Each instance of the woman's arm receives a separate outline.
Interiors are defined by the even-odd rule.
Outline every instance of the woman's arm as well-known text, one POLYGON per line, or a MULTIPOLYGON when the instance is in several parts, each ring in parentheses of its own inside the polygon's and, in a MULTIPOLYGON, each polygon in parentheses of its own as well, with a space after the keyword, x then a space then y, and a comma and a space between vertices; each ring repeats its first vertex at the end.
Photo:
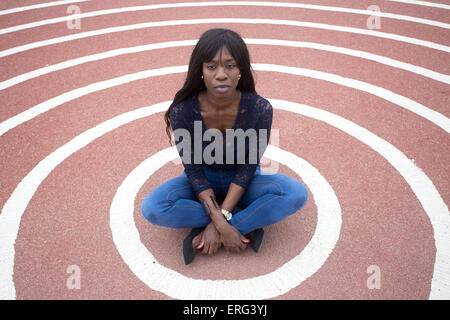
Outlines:
POLYGON ((229 189, 227 194, 223 202, 221 207, 231 212, 235 207, 245 192, 245 188, 242 187, 234 183, 230 183, 229 189))
POLYGON ((246 164, 240 164, 238 167, 235 175, 231 182, 245 189, 248 187, 264 153, 269 143, 273 116, 273 108, 269 102, 263 98, 259 98, 255 103, 257 107, 255 108, 257 111, 256 116, 258 117, 254 127, 256 131, 257 141, 256 145, 249 142, 248 148, 246 148, 246 164), (256 155, 256 163, 254 159, 251 160, 250 154, 256 155))
MULTIPOLYGON (((214 195, 213 191, 212 189, 208 189, 199 193, 199 199, 202 203, 205 200, 207 204, 210 209, 210 217, 214 226, 217 231, 221 241, 227 251, 239 252, 245 249, 246 245, 250 240, 246 239, 237 229, 229 224, 221 212, 219 207, 216 202, 217 208, 210 197, 214 195)), ((208 248, 204 249, 209 253, 212 253, 216 251, 216 249, 209 250, 209 244, 207 244, 208 248)), ((229 199, 236 199, 230 196, 229 199)), ((233 192, 230 194, 234 194, 233 192)), ((205 239, 207 243, 208 241, 205 239)))
POLYGON ((188 125, 189 113, 191 108, 180 103, 180 104, 174 106, 170 113, 170 123, 174 138, 175 143, 187 176, 195 194, 198 198, 199 193, 213 187, 205 176, 203 172, 201 164, 196 164, 194 160, 194 130, 192 125, 188 125))
MULTIPOLYGON (((244 193, 245 193, 245 189, 242 187, 231 182, 227 194, 221 206, 220 207, 225 209, 231 212, 235 207, 244 193)), ((210 209, 211 207, 214 211, 218 211, 215 208, 213 203, 209 196, 215 197, 213 189, 208 189, 199 193, 199 199, 202 203, 205 199, 210 209)), ((220 221, 215 221, 213 220, 216 225, 218 224, 221 225, 223 221, 225 221, 223 216, 219 210, 220 215, 215 214, 214 216, 221 216, 220 221)))
POLYGON ((206 201, 207 205, 210 210, 210 217, 216 228, 219 232, 225 228, 227 227, 228 223, 223 215, 220 210, 220 208, 217 203, 215 204, 219 207, 216 209, 214 204, 212 200, 211 199, 211 195, 215 200, 215 197, 214 192, 212 188, 201 191, 198 195, 200 202, 206 201))

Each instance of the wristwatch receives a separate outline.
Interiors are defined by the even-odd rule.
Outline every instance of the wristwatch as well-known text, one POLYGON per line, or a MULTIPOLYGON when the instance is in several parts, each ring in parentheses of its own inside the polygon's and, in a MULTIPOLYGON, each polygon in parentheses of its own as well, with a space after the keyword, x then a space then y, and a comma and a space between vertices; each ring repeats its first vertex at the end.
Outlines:
MULTIPOLYGON (((225 209, 221 208, 220 209, 221 213, 222 213, 227 221, 229 221, 232 217, 232 213, 225 209)), ((204 211, 207 216, 210 216, 211 212, 211 211, 208 206, 206 200, 203 200, 202 202, 202 206, 204 211)), ((210 197, 210 198, 216 210, 217 209, 218 211, 219 207, 215 199, 215 197, 211 196, 210 197)))
POLYGON ((232 213, 225 209, 221 208, 221 211, 224 216, 225 217, 227 221, 231 220, 232 216, 232 213))

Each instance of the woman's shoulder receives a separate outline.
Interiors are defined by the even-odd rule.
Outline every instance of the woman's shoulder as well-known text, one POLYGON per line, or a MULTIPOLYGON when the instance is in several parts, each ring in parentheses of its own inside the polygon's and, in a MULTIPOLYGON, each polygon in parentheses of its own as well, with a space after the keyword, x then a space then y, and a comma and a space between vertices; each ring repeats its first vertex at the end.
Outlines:
POLYGON ((245 92, 244 92, 249 102, 248 105, 251 106, 253 112, 258 113, 265 113, 272 112, 272 107, 269 101, 265 98, 257 93, 245 92))
POLYGON ((195 103, 195 99, 196 95, 194 94, 174 104, 171 109, 171 113, 175 116, 179 116, 181 115, 185 116, 190 114, 194 111, 195 112, 193 105, 195 103))

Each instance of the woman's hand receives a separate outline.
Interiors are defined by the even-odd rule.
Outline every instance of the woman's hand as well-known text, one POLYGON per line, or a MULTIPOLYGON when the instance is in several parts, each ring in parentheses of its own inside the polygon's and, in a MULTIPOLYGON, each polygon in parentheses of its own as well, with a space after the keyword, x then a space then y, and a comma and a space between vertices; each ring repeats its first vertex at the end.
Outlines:
POLYGON ((238 253, 242 251, 246 248, 246 245, 251 241, 245 237, 234 227, 230 225, 228 225, 228 226, 222 229, 220 233, 220 239, 225 248, 226 251, 230 252, 238 253))
POLYGON ((220 210, 213 208, 210 215, 212 222, 210 225, 213 224, 220 235, 220 241, 224 246, 226 250, 237 253, 243 251, 246 247, 250 240, 246 238, 234 227, 227 222, 224 217, 220 210))
POLYGON ((213 222, 211 222, 205 229, 202 234, 202 237, 200 243, 196 248, 199 249, 203 248, 202 253, 204 254, 208 254, 210 255, 215 253, 218 251, 222 244, 220 237, 220 234, 216 228, 213 222))

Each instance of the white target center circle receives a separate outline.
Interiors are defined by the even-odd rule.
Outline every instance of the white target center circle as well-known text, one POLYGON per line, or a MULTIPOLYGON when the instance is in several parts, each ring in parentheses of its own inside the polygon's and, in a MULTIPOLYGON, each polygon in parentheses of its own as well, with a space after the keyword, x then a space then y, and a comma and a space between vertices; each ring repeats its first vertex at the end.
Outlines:
POLYGON ((304 160, 291 153, 270 145, 266 149, 264 156, 287 166, 300 176, 313 194, 318 214, 316 230, 308 245, 295 257, 274 271, 261 276, 240 280, 205 280, 189 278, 158 263, 154 257, 141 241, 134 219, 135 203, 136 196, 143 185, 153 174, 168 162, 174 160, 179 156, 175 147, 164 149, 144 161, 129 174, 118 189, 112 201, 110 212, 110 224, 114 242, 121 256, 137 277, 150 287, 177 299, 265 299, 275 297, 284 293, 297 286, 317 271, 324 263, 334 248, 339 237, 341 224, 341 209, 337 198, 332 188, 317 169, 304 160))

